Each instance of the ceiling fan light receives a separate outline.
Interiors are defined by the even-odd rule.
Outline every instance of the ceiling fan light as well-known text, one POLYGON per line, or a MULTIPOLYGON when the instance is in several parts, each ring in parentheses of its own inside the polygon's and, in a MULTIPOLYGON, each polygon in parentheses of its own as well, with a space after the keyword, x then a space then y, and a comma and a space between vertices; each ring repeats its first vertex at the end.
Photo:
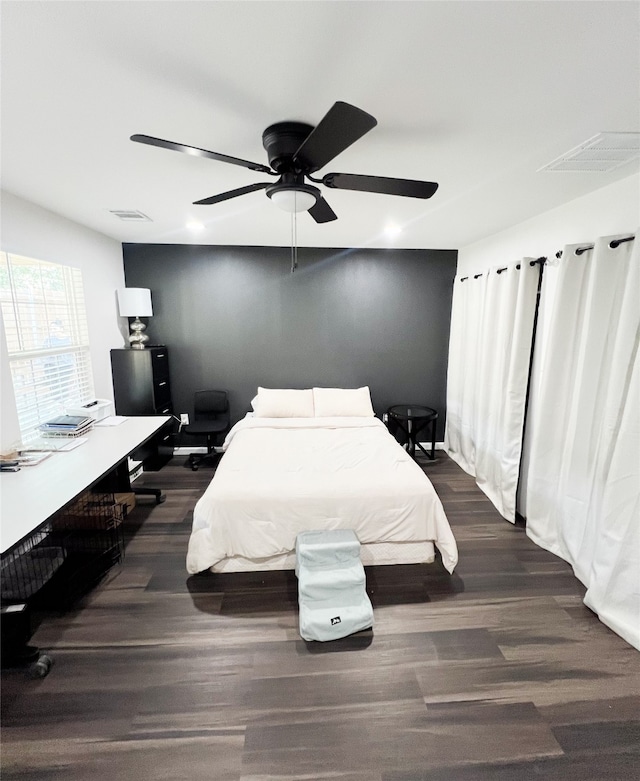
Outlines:
POLYGON ((270 194, 271 200, 281 209, 290 213, 306 211, 312 207, 316 202, 317 198, 313 193, 305 190, 291 189, 278 189, 270 194))

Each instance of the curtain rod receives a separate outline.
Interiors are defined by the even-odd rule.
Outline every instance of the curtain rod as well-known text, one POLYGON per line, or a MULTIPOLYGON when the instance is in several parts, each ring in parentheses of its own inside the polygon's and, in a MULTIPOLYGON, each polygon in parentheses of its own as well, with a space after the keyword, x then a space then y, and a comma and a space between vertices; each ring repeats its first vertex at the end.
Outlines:
MULTIPOLYGON (((544 255, 534 260, 529 261, 529 265, 532 267, 538 264, 543 265, 547 259, 544 255)), ((497 269, 497 273, 499 274, 508 269, 508 267, 505 267, 497 269)), ((521 267, 521 264, 519 263, 515 266, 518 271, 521 267)))
MULTIPOLYGON (((534 260, 529 261, 529 265, 533 266, 537 264, 543 265, 547 260, 547 256, 542 256, 534 260)), ((508 267, 505 267, 497 269, 497 273, 499 274, 508 269, 508 267)), ((472 276, 475 280, 483 276, 484 275, 481 273, 472 276)), ((464 277, 460 278, 460 282, 463 282, 469 279, 469 275, 464 277)), ((521 264, 519 263, 515 266, 518 271, 521 267, 521 264)))
MULTIPOLYGON (((613 249, 617 248, 620 244, 635 240, 635 235, 631 235, 620 239, 615 239, 609 242, 609 247, 613 249)), ((586 245, 588 246, 579 247, 575 250, 575 254, 579 256, 585 252, 594 248, 595 245, 586 245)), ((556 254, 556 258, 561 258, 563 254, 563 250, 559 250, 556 254)))
POLYGON ((634 235, 623 238, 614 240, 613 240, 609 243, 609 247, 613 249, 617 248, 621 243, 625 243, 631 241, 635 239, 635 235, 634 235))

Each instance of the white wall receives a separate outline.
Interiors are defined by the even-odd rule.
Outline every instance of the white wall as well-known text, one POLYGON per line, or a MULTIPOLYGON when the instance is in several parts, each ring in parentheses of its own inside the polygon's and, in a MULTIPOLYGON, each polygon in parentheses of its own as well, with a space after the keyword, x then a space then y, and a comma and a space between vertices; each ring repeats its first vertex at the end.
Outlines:
MULTIPOLYGON (((92 357, 92 363, 96 396, 113 400, 109 349, 125 345, 123 334, 126 330, 126 322, 118 315, 115 289, 125 286, 121 243, 86 228, 6 192, 2 192, 2 225, 1 244, 3 251, 80 268, 82 273, 92 357)), ((3 344, 0 353, 0 387, 2 399, 1 407, 0 450, 6 450, 19 440, 19 431, 3 330, 1 337, 3 344)))
MULTIPOLYGON (((640 224, 640 176, 636 174, 537 216, 483 240, 460 249, 458 255, 458 274, 467 274, 518 260, 524 257, 554 257, 556 252, 568 244, 583 242, 589 243, 601 236, 613 235, 635 231, 640 224)), ((558 176, 579 174, 548 174, 558 176)))

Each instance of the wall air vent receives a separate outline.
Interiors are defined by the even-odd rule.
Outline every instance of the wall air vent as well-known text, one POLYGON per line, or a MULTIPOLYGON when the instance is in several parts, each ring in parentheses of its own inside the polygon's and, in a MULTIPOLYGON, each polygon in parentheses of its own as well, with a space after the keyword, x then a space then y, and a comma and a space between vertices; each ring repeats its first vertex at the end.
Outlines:
POLYGON ((604 132, 596 135, 547 164, 537 170, 537 172, 575 172, 580 173, 607 172, 615 169, 635 159, 640 157, 640 133, 630 132, 604 132))
POLYGON ((111 214, 119 218, 120 220, 130 222, 141 222, 145 221, 149 222, 153 221, 148 216, 141 212, 136 210, 109 210, 111 214))

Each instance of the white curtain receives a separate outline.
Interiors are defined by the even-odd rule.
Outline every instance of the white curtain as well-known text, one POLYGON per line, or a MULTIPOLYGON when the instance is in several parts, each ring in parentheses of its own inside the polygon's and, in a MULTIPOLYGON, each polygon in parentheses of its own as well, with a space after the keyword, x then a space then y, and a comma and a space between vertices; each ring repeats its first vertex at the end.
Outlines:
POLYGON ((576 255, 577 245, 565 247, 559 266, 547 268, 544 275, 557 275, 545 341, 537 358, 536 383, 532 386, 528 430, 530 449, 526 481, 527 535, 539 545, 568 561, 587 590, 584 602, 599 615, 600 619, 634 646, 640 648, 640 377, 638 365, 638 344, 640 333, 640 251, 635 240, 610 248, 611 237, 599 239, 592 250, 576 255))
POLYGON ((454 283, 452 306, 447 383, 447 414, 445 430, 445 451, 468 473, 475 476, 475 440, 473 434, 475 419, 474 393, 477 372, 479 325, 482 319, 482 310, 487 274, 474 276, 457 277, 454 283))
POLYGON ((465 471, 476 477, 476 482, 506 519, 514 522, 527 388, 537 288, 540 270, 529 258, 501 269, 494 268, 483 274, 455 280, 453 296, 447 395, 447 420, 445 434, 445 450, 465 471))

